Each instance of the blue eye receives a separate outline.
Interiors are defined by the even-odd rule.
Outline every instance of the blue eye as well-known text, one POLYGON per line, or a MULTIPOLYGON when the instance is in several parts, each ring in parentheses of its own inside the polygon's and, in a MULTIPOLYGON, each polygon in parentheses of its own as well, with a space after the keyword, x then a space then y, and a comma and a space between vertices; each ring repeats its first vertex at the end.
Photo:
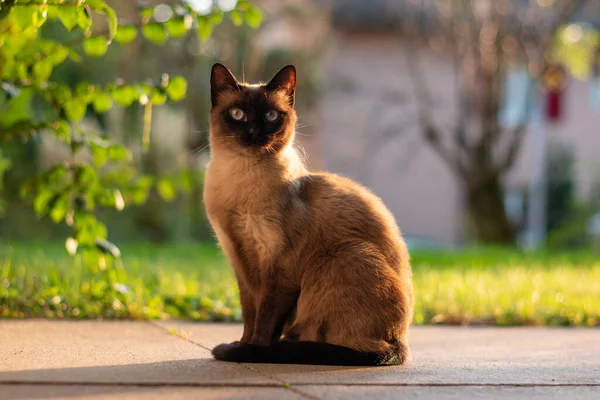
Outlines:
POLYGON ((241 109, 237 108, 231 108, 229 112, 230 115, 234 120, 239 121, 243 120, 245 118, 245 114, 241 109))
POLYGON ((279 113, 275 110, 269 110, 265 115, 265 119, 270 122, 272 122, 276 120, 279 116, 279 113))

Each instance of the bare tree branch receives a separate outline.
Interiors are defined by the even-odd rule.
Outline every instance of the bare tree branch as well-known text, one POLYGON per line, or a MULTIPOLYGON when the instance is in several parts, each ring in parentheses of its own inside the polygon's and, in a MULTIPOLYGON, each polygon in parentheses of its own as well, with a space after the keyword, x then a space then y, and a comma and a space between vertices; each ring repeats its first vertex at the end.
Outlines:
POLYGON ((405 57, 409 73, 411 76, 412 85, 417 105, 418 119, 421 126, 422 137, 429 143, 431 147, 446 163, 452 170, 461 175, 466 174, 466 169, 462 162, 460 157, 443 143, 440 135, 439 130, 436 126, 431 114, 433 103, 430 93, 421 71, 418 61, 418 50, 414 49, 410 56, 405 57))
POLYGON ((526 131, 526 124, 522 124, 512 129, 512 130, 506 151, 500 158, 498 164, 498 172, 503 173, 507 172, 515 162, 521 148, 526 131))

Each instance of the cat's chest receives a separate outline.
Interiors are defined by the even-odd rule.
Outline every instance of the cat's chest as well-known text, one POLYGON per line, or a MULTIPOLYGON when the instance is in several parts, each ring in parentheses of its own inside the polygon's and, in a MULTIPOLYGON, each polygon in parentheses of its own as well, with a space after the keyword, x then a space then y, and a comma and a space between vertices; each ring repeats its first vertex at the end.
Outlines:
POLYGON ((261 264, 267 264, 273 261, 282 250, 283 244, 283 234, 279 220, 263 213, 255 213, 238 210, 232 214, 231 219, 232 232, 240 243, 246 255, 252 256, 261 264))
POLYGON ((261 264, 271 264, 283 248, 284 236, 281 224, 281 212, 276 200, 278 190, 255 181, 250 175, 245 182, 236 182, 235 177, 230 176, 228 178, 217 173, 213 173, 209 170, 207 174, 205 185, 205 201, 208 213, 212 223, 218 227, 216 231, 220 241, 227 240, 236 243, 244 254, 254 262, 261 264))

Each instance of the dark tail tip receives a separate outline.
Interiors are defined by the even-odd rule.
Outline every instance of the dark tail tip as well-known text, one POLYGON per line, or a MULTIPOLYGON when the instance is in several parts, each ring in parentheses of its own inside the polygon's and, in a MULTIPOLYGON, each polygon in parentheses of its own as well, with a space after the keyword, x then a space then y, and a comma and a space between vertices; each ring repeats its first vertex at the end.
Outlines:
POLYGON ((211 351, 216 360, 251 363, 297 364, 320 365, 355 366, 378 366, 401 365, 408 361, 409 357, 408 347, 399 342, 393 346, 391 352, 384 354, 359 352, 351 348, 318 342, 296 342, 282 341, 268 347, 236 342, 229 344, 220 344, 211 351))

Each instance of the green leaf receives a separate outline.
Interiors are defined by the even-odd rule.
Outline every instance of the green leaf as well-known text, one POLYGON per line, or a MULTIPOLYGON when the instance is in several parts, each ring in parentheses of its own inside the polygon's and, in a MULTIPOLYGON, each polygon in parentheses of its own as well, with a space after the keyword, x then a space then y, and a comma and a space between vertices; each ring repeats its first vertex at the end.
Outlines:
POLYGON ((211 36, 213 28, 213 26, 209 19, 204 16, 199 16, 197 20, 198 24, 198 35, 201 41, 205 41, 211 36))
POLYGON ((46 212, 49 203, 55 195, 51 191, 46 188, 40 191, 37 195, 34 200, 34 210, 37 216, 43 216, 46 212))
POLYGON ((161 178, 157 183, 157 190, 161 197, 166 201, 171 201, 175 198, 176 194, 175 188, 173 184, 170 179, 166 178, 161 178))
POLYGON ((125 44, 130 42, 136 38, 137 34, 137 28, 132 25, 119 25, 118 28, 117 33, 115 37, 115 41, 121 44, 125 44))
POLYGON ((106 188, 99 194, 98 199, 99 203, 106 207, 113 208, 118 211, 122 211, 125 206, 125 202, 122 193, 117 189, 110 189, 106 188))
POLYGON ((186 26, 186 21, 184 17, 178 18, 172 18, 164 23, 165 27, 167 31, 172 38, 178 38, 184 36, 188 29, 188 26, 186 26))
POLYGON ((171 78, 166 89, 167 93, 169 97, 172 101, 178 101, 184 98, 186 94, 187 88, 187 83, 185 79, 179 75, 175 77, 171 78))
POLYGON ((244 12, 244 17, 248 25, 253 28, 257 28, 261 23, 263 19, 264 15, 262 11, 258 8, 253 6, 247 8, 244 12))
POLYGON ((90 56, 97 57, 102 56, 106 53, 108 45, 105 37, 101 36, 95 36, 87 39, 83 42, 83 47, 85 52, 90 56))
POLYGON ((152 177, 148 176, 142 176, 134 185, 130 194, 129 192, 130 199, 134 204, 139 205, 144 203, 148 199, 150 189, 153 183, 152 177))
POLYGON ((69 99, 71 100, 66 101, 63 107, 66 115, 69 120, 74 121, 79 121, 84 117, 86 112, 87 104, 79 98, 69 99))
POLYGON ((49 6, 52 8, 56 8, 55 12, 58 18, 66 29, 70 31, 78 24, 80 16, 80 12, 79 7, 71 6, 49 6))
POLYGON ((125 85, 115 88, 112 92, 112 97, 116 103, 122 106, 127 107, 139 98, 139 92, 133 87, 129 85, 125 85))
POLYGON ((95 170, 91 166, 87 165, 81 165, 77 170, 75 176, 75 182, 79 188, 87 188, 94 185, 97 180, 97 175, 95 170))
POLYGON ((74 220, 75 224, 76 234, 76 240, 80 245, 87 246, 95 244, 95 238, 93 226, 94 224, 94 219, 92 215, 88 212, 75 212, 74 220))
POLYGON ((85 32, 89 30, 91 28, 92 24, 91 18, 86 8, 83 7, 79 8, 78 6, 78 26, 85 32))
POLYGON ((101 223, 100 221, 96 220, 96 224, 94 225, 94 229, 96 237, 96 241, 99 239, 106 239, 107 237, 107 229, 105 225, 106 224, 101 223))
POLYGON ((9 127, 21 121, 28 121, 31 119, 32 111, 32 102, 34 94, 33 89, 27 87, 22 89, 18 94, 9 101, 7 107, 2 114, 2 125, 5 127, 9 127))
POLYGON ((224 14, 221 10, 217 10, 219 11, 214 12, 209 15, 209 21, 214 25, 220 25, 218 24, 222 23, 224 14))
POLYGON ((108 161, 109 153, 109 148, 93 142, 90 145, 90 149, 92 153, 95 167, 101 167, 108 161))
POLYGON ((139 10, 139 15, 144 18, 148 19, 152 17, 154 13, 154 8, 150 7, 144 7, 139 10))
POLYGON ((93 102, 93 105, 95 112, 101 114, 107 112, 111 108, 113 103, 110 95, 104 92, 96 92, 93 102))
POLYGON ((63 194, 57 198, 57 200, 53 203, 52 208, 50 211, 50 216, 54 223, 57 223, 63 220, 67 213, 69 209, 69 194, 63 194))
POLYGON ((117 161, 124 161, 130 159, 131 159, 131 155, 128 149, 122 146, 116 145, 111 145, 109 148, 109 159, 114 162, 117 161))
POLYGON ((75 95, 80 102, 87 104, 93 101, 95 94, 96 89, 94 85, 84 81, 81 81, 76 84, 75 91, 75 95))
POLYGON ((248 0, 238 0, 236 4, 236 9, 242 10, 242 11, 246 10, 251 7, 252 7, 252 3, 248 0))
POLYGON ((237 10, 232 10, 229 14, 230 18, 236 27, 237 26, 241 26, 243 23, 243 13, 237 10))
POLYGON ((37 30, 46 22, 47 18, 47 6, 43 5, 42 5, 38 7, 34 7, 32 26, 35 30, 37 30))
POLYGON ((109 34, 109 39, 111 40, 116 36, 118 24, 118 20, 116 14, 112 8, 107 8, 106 12, 107 18, 108 16, 109 34))
POLYGON ((43 178, 48 185, 56 186, 61 184, 68 172, 67 167, 63 164, 58 163, 49 169, 43 176, 43 178))
POLYGON ((81 62, 82 60, 82 58, 78 52, 73 49, 69 49, 69 57, 72 61, 77 62, 81 62))
POLYGON ((72 97, 71 91, 69 87, 63 84, 54 84, 48 89, 51 94, 58 103, 63 103, 68 100, 72 97))
POLYGON ((89 212, 76 212, 75 215, 76 238, 81 246, 96 246, 96 239, 106 239, 107 235, 106 226, 100 222, 89 212))
POLYGON ((115 207, 115 198, 111 190, 107 188, 104 188, 101 193, 97 195, 97 199, 99 203, 103 206, 108 208, 112 208, 115 207))
POLYGON ((22 31, 27 29, 33 26, 34 20, 34 15, 37 11, 37 8, 32 6, 22 6, 14 6, 12 7, 10 15, 14 20, 15 25, 22 31))
POLYGON ((11 54, 7 54, 5 53, 4 63, 2 73, 2 77, 7 80, 11 80, 15 78, 16 76, 16 63, 13 56, 11 54))
POLYGON ((63 46, 56 46, 52 52, 52 53, 48 55, 48 60, 50 60, 51 61, 53 65, 57 65, 61 63, 67 58, 69 54, 69 50, 67 47, 63 46))
POLYGON ((166 92, 160 88, 154 88, 152 92, 151 101, 153 104, 157 105, 161 105, 165 103, 167 96, 166 92))
POLYGON ((18 63, 17 66, 17 73, 20 80, 25 81, 29 79, 28 68, 28 64, 24 63, 18 63))
POLYGON ((69 125, 66 121, 62 120, 59 120, 54 123, 52 127, 54 131, 56 136, 61 140, 67 143, 71 142, 70 141, 70 129, 69 125))
POLYGON ((164 43, 168 39, 167 34, 164 29, 163 24, 156 22, 151 23, 147 24, 142 27, 142 32, 145 37, 149 40, 155 43, 160 44, 164 43))
POLYGON ((51 60, 46 59, 36 62, 33 66, 33 73, 36 78, 36 80, 40 82, 47 81, 51 75, 53 70, 53 66, 51 60))

